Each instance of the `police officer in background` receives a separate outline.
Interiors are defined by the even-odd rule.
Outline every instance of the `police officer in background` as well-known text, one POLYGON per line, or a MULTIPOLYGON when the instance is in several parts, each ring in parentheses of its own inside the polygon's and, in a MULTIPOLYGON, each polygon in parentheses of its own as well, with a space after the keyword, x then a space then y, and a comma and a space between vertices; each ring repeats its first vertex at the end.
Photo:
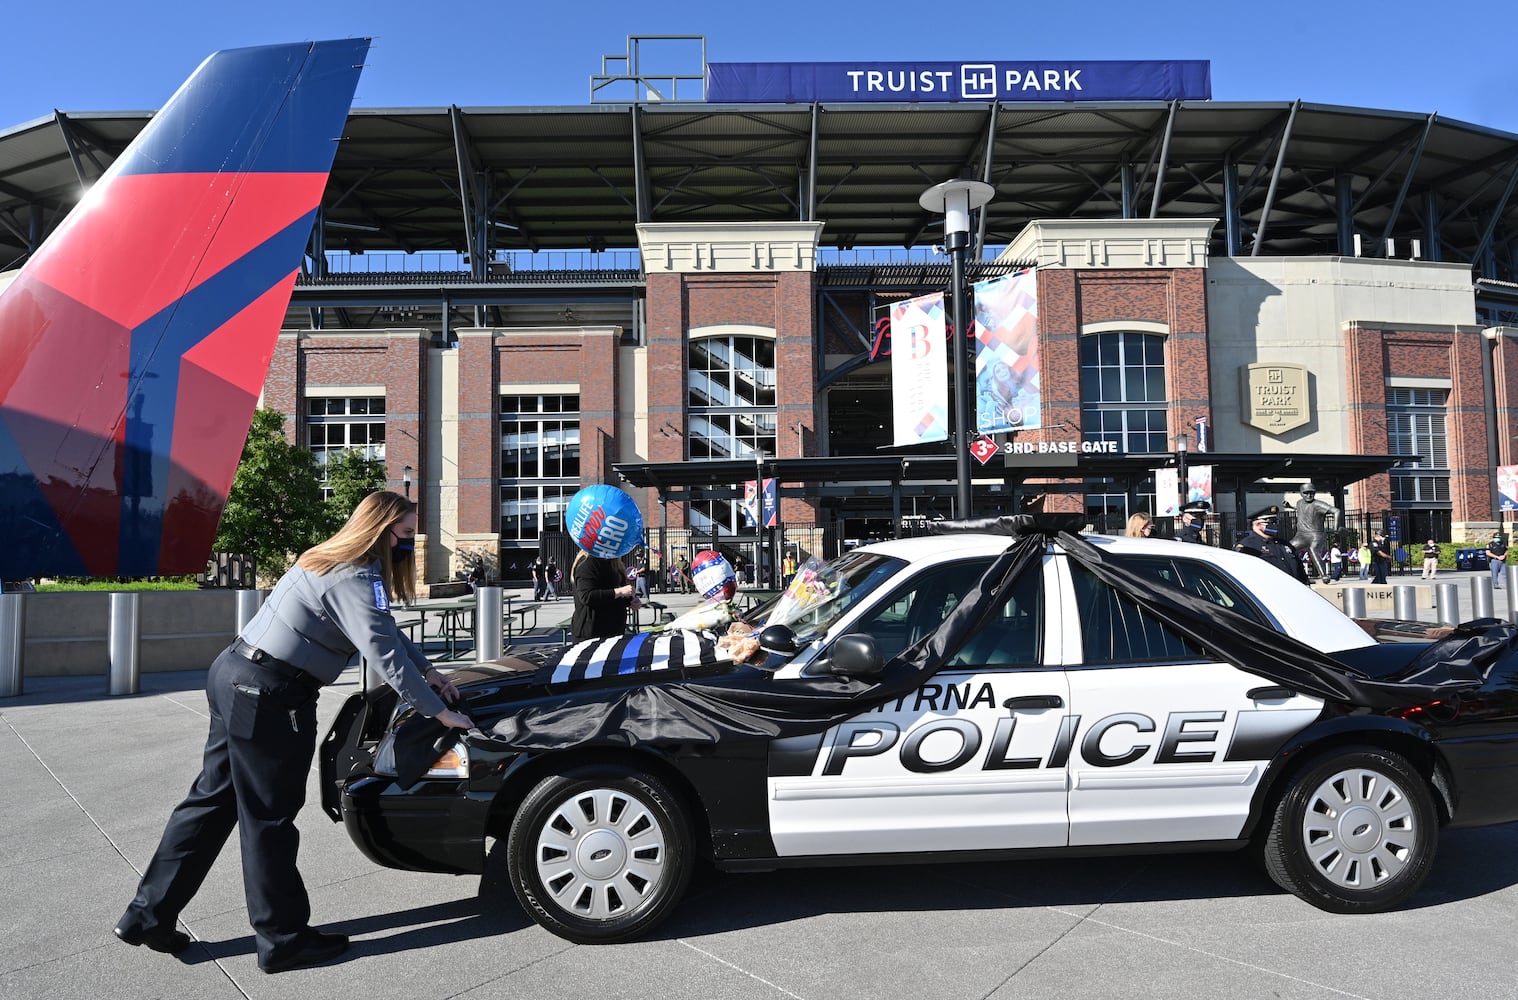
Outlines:
POLYGON ((1251 516, 1251 530, 1235 546, 1236 550, 1258 556, 1304 584, 1308 582, 1305 570, 1300 559, 1293 548, 1277 540, 1279 507, 1272 505, 1262 509, 1251 516))
POLYGON ((1205 544, 1203 530, 1209 506, 1205 501, 1195 501, 1182 508, 1180 517, 1181 525, 1177 530, 1175 537, 1180 541, 1201 544, 1205 544))
POLYGON ((309 926, 310 902, 297 866, 298 834, 294 820, 303 803, 316 741, 317 690, 336 679, 356 651, 417 711, 453 728, 470 728, 468 716, 446 709, 443 698, 457 698, 455 687, 394 624, 390 600, 414 597, 416 512, 412 501, 391 491, 367 495, 336 535, 306 551, 280 581, 246 629, 211 665, 207 679, 210 726, 201 772, 184 801, 175 808, 135 896, 114 931, 122 941, 172 954, 184 950, 192 940, 175 927, 177 918, 199 888, 234 826, 239 827, 246 900, 260 968, 268 974, 331 959, 348 948, 347 936, 320 932, 309 926))

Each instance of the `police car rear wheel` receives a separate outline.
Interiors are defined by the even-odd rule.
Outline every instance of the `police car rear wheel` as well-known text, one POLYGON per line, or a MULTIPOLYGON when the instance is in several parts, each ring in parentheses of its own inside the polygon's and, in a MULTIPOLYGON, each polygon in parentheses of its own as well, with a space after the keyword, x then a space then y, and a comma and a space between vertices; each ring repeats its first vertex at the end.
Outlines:
POLYGON ((552 933, 579 943, 608 943, 633 938, 663 920, 682 897, 691 872, 690 826, 681 799, 657 778, 622 767, 599 765, 578 768, 543 780, 527 795, 512 822, 507 843, 508 878, 524 910, 552 933))
POLYGON ((1363 748, 1334 754, 1298 772, 1278 802, 1264 848, 1266 870, 1278 885, 1324 910, 1342 913, 1376 913, 1396 906, 1416 892, 1430 870, 1438 839, 1437 814, 1427 782, 1401 757, 1389 751, 1363 748))

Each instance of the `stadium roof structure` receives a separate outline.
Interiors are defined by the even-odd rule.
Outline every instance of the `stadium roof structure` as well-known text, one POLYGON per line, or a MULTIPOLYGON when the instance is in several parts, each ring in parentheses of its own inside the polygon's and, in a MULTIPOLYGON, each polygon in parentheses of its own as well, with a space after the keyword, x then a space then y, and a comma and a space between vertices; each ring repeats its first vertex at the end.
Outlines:
MULTIPOLYGON (((1216 218, 1214 254, 1353 255, 1393 255, 1434 260, 1471 262, 1476 277, 1518 282, 1518 135, 1426 114, 1287 102, 1135 102, 1131 103, 710 105, 702 103, 480 108, 354 109, 349 116, 315 235, 326 251, 448 251, 470 255, 476 280, 489 280, 485 265, 497 251, 636 248, 638 222, 822 221, 826 248, 927 247, 942 241, 941 220, 917 205, 920 192, 959 175, 986 179, 997 188, 977 236, 982 247, 1008 243, 1030 220, 1053 218, 1216 218)), ((150 113, 59 112, 0 132, 0 271, 23 262, 146 123, 150 113)))

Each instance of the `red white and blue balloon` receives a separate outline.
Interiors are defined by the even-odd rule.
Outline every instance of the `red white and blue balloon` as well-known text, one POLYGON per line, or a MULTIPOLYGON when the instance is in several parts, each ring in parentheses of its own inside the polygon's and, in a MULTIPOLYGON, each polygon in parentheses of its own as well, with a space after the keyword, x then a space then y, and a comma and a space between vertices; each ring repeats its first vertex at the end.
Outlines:
POLYGON ((580 490, 570 498, 565 510, 565 523, 570 536, 581 549, 590 555, 602 558, 617 558, 625 555, 641 544, 644 527, 641 513, 632 498, 623 491, 610 485, 596 484, 580 490))
POLYGON ((708 550, 698 553, 691 565, 691 575, 697 591, 709 600, 727 600, 732 598, 736 591, 736 574, 731 564, 719 552, 708 550))

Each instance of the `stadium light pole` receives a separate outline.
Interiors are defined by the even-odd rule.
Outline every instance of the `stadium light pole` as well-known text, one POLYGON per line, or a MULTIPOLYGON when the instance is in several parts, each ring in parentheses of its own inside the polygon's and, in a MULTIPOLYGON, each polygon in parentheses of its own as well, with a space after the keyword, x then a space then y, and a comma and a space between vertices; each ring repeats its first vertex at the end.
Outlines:
POLYGON ((935 185, 922 193, 918 202, 924 210, 944 215, 944 248, 951 255, 952 272, 950 288, 955 397, 955 448, 958 507, 958 518, 972 517, 973 485, 969 462, 970 430, 973 422, 969 388, 971 360, 967 324, 963 323, 964 277, 964 259, 969 242, 970 213, 988 203, 996 193, 993 185, 969 179, 956 179, 935 185))

